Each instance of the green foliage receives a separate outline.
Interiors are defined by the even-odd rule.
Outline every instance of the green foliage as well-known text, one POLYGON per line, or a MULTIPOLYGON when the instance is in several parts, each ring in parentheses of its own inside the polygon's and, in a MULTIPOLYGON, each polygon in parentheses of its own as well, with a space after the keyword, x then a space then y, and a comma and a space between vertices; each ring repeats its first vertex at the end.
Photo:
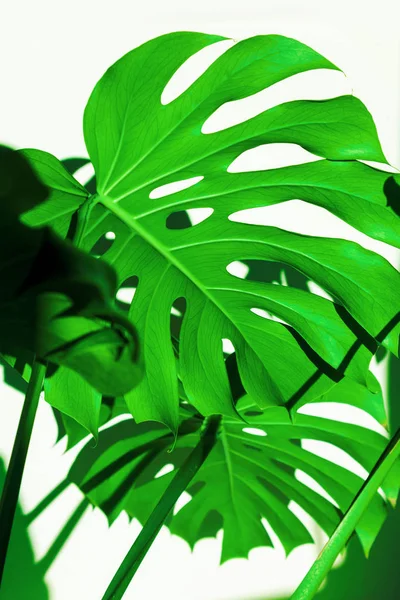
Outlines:
MULTIPOLYGON (((333 533, 320 554, 293 595, 291 600, 311 600, 318 591, 325 578, 333 567, 334 562, 347 543, 354 530, 358 525, 361 518, 365 518, 365 512, 380 486, 385 482, 388 475, 393 475, 392 469, 400 455, 400 430, 399 428, 387 446, 366 480, 355 497, 343 518, 333 533)), ((400 473, 397 472, 397 482, 399 479, 400 473)))
MULTIPOLYGON (((119 394, 129 391, 139 380, 141 372, 138 356, 138 339, 133 325, 115 307, 116 280, 114 270, 103 261, 96 260, 59 237, 48 227, 29 227, 24 217, 33 208, 39 216, 42 210, 46 215, 46 204, 57 206, 68 196, 66 201, 70 209, 67 226, 79 204, 71 202, 71 195, 76 192, 81 203, 87 201, 79 186, 57 160, 37 151, 19 153, 2 146, 0 158, 0 184, 1 214, 0 263, 2 274, 0 297, 0 349, 8 361, 15 365, 19 358, 26 357, 30 363, 33 354, 58 366, 63 365, 47 379, 47 399, 96 435, 100 408, 101 394, 119 394), (25 157, 42 157, 40 182, 25 157), (84 390, 90 402, 81 403, 84 390), (49 195, 47 185, 53 186, 49 195), (72 191, 67 194, 68 185, 72 191)), ((78 213, 76 226, 77 234, 83 222, 78 213)), ((30 368, 22 372, 29 379, 30 368)))
MULTIPOLYGON (((287 404, 292 410, 324 393, 344 375, 368 386, 368 364, 377 341, 397 352, 398 325, 396 319, 399 275, 383 258, 351 242, 298 235, 275 228, 233 222, 229 217, 237 211, 298 198, 322 206, 371 236, 395 244, 399 244, 399 220, 386 201, 383 189, 386 175, 354 160, 384 160, 371 116, 361 102, 351 95, 324 101, 288 102, 220 132, 201 134, 205 121, 220 105, 253 94, 293 74, 320 68, 337 68, 308 47, 282 36, 261 36, 244 40, 228 50, 184 93, 166 106, 160 103, 162 91, 178 67, 191 55, 220 38, 201 34, 181 33, 160 36, 129 53, 109 69, 92 92, 84 117, 85 141, 96 172, 97 193, 82 246, 89 250, 110 230, 117 236, 103 257, 117 269, 119 286, 134 276, 140 281, 129 313, 142 338, 146 374, 139 386, 124 396, 136 421, 159 420, 177 432, 180 377, 190 402, 204 415, 219 413, 236 416, 224 362, 221 339, 228 338, 234 345, 241 383, 260 409, 287 404), (234 278, 225 270, 228 264, 236 260, 278 261, 298 270, 330 292, 335 303, 302 290, 234 278), (229 173, 227 168, 244 150, 272 142, 293 142, 326 159, 309 164, 251 173, 229 173), (169 229, 168 218, 175 213, 194 208, 211 208, 214 214, 198 225, 182 229, 169 229), (179 367, 170 334, 171 305, 180 297, 186 300, 186 312, 179 338, 179 367), (189 189, 156 199, 149 197, 154 188, 193 177, 204 178, 189 189), (287 324, 271 321, 251 312, 252 307, 269 311, 287 324)), ((47 203, 46 212, 29 212, 30 223, 50 222, 60 231, 67 228, 59 187, 54 191, 57 201, 47 203)), ((37 155, 28 155, 40 175, 44 169, 37 155)), ((81 201, 72 184, 67 186, 76 203, 81 201)))
MULTIPOLYGON (((260 520, 265 516, 288 552, 311 539, 309 533, 287 505, 294 500, 331 535, 362 484, 358 476, 302 448, 301 441, 309 438, 339 446, 370 471, 385 447, 386 438, 362 427, 298 413, 299 407, 316 400, 347 403, 363 409, 385 426, 387 421, 379 386, 367 367, 377 349, 398 353, 399 319, 399 273, 382 257, 346 240, 300 235, 277 228, 236 222, 240 211, 299 199, 325 209, 370 237, 400 248, 400 227, 397 188, 400 180, 358 161, 385 161, 371 116, 359 100, 350 95, 324 101, 289 101, 219 131, 207 132, 207 120, 222 106, 252 95, 297 73, 337 67, 303 44, 278 35, 259 36, 238 42, 212 63, 192 85, 170 103, 161 103, 162 93, 174 73, 191 55, 224 38, 197 33, 166 34, 129 52, 107 71, 93 90, 84 114, 84 135, 97 186, 93 194, 77 182, 55 157, 35 149, 20 152, 50 191, 49 196, 20 210, 21 222, 30 227, 51 227, 62 257, 42 279, 45 303, 40 313, 50 323, 42 355, 63 366, 45 381, 46 399, 65 414, 61 426, 69 436, 69 447, 83 437, 77 422, 96 435, 98 425, 127 408, 134 418, 102 430, 97 448, 84 447, 69 476, 112 521, 123 510, 144 523, 152 510, 199 441, 205 417, 222 414, 218 440, 188 488, 192 500, 168 520, 169 528, 193 546, 197 540, 224 531, 221 561, 246 556, 252 548, 272 543, 260 520), (275 142, 294 143, 322 158, 312 163, 254 172, 231 172, 230 166, 244 151, 275 142), (116 312, 112 302, 118 288, 136 288, 127 318, 116 312), (308 474, 331 496, 333 503, 296 479, 296 468, 308 474), (146 371, 140 383, 133 324, 137 327, 146 371), (247 278, 231 276, 228 266, 238 260, 250 266, 247 278), (194 226, 190 220, 191 209, 209 209, 209 216, 194 226), (310 293, 306 281, 316 282, 333 300, 310 293), (289 285, 277 284, 271 272, 284 269, 289 285), (85 255, 55 237, 55 232, 87 251, 85 255), (99 255, 115 270, 116 280, 105 265, 87 254, 99 255), (230 339, 235 351, 228 357, 221 342, 230 339), (186 188, 173 192, 166 185, 184 181, 186 188), (157 478, 160 468, 172 464, 174 470, 157 478), (83 260, 67 261, 66 248, 83 260), (109 232, 113 234, 111 244, 99 251, 109 232), (51 286, 61 277, 57 296, 51 286), (265 310, 273 319, 259 316, 265 310)), ((387 514, 387 501, 376 493, 356 530, 366 554, 369 550, 387 514)), ((398 461, 382 486, 389 501, 395 503, 399 485, 398 461)))

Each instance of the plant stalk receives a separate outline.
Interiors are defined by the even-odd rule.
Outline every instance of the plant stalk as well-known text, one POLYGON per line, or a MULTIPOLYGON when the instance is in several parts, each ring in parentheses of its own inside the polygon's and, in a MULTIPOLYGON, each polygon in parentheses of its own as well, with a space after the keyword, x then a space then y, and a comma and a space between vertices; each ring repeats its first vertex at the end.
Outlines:
POLYGON ((9 464, 0 503, 0 585, 2 580, 8 547, 10 539, 13 521, 18 500, 25 463, 37 408, 44 381, 46 369, 46 365, 36 360, 33 361, 32 372, 27 391, 9 464))
POLYGON ((217 415, 206 418, 200 440, 179 469, 151 514, 117 571, 106 591, 102 600, 120 600, 123 596, 146 554, 150 548, 166 519, 177 501, 207 458, 215 444, 217 440, 221 416, 217 415))
POLYGON ((86 229, 87 224, 93 207, 97 201, 97 195, 93 195, 88 197, 78 209, 76 212, 77 221, 76 222, 76 228, 71 240, 72 243, 75 247, 80 248, 83 240, 86 229))
POLYGON ((372 499, 384 480, 393 465, 400 455, 400 428, 393 437, 359 491, 334 532, 301 583, 292 596, 290 600, 311 600, 318 591, 323 581, 330 571, 336 559, 344 548, 372 499))

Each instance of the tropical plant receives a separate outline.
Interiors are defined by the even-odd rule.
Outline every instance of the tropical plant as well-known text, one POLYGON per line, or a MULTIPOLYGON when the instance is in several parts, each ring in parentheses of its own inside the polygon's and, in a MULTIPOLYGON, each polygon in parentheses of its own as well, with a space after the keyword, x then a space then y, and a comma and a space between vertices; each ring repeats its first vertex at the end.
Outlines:
MULTIPOLYGON (((261 520, 266 517, 287 552, 310 540, 310 534, 287 505, 294 499, 331 535, 337 553, 355 530, 367 554, 392 503, 396 502, 399 485, 399 446, 396 436, 388 453, 386 437, 360 426, 304 414, 298 409, 315 401, 343 403, 361 408, 387 427, 387 418, 379 385, 369 369, 371 358, 381 347, 397 354, 399 330, 399 273, 381 256, 347 240, 298 235, 278 228, 240 223, 240 211, 298 199, 322 207, 372 238, 400 248, 400 225, 397 202, 387 198, 388 174, 359 161, 386 162, 371 115, 359 100, 350 95, 321 101, 302 100, 284 103, 222 129, 211 129, 211 119, 221 106, 235 103, 293 75, 316 69, 338 68, 306 45, 278 35, 259 36, 236 43, 220 55, 186 90, 170 102, 163 101, 163 90, 179 67, 194 54, 224 38, 187 32, 163 35, 128 53, 108 70, 95 87, 84 113, 84 134, 89 157, 95 171, 95 189, 80 185, 55 157, 37 149, 20 152, 51 192, 47 200, 23 213, 22 222, 29 227, 48 226, 59 235, 67 238, 77 214, 79 248, 98 255, 117 272, 117 288, 134 287, 134 296, 125 313, 137 329, 143 353, 144 374, 137 386, 121 391, 99 390, 107 396, 102 422, 128 410, 133 418, 101 430, 97 447, 85 446, 68 476, 112 520, 123 510, 146 524, 103 598, 120 598, 163 523, 191 544, 224 529, 221 561, 248 554, 252 548, 272 544, 261 520), (246 150, 277 142, 297 144, 322 159, 315 162, 261 171, 235 172, 231 164, 246 150), (300 442, 311 438, 341 447, 372 474, 364 487, 359 476, 306 450, 300 442), (299 481, 295 470, 304 471, 329 493, 329 500, 299 481), (234 277, 228 267, 237 260, 249 266, 247 278, 234 277), (278 285, 272 273, 282 270, 301 285, 278 285), (188 504, 173 514, 174 504, 185 489, 192 496, 188 504), (328 297, 312 294, 306 282, 316 282, 328 297), (191 218, 197 209, 206 209, 195 225, 191 218), (385 498, 376 492, 381 485, 385 498)), ((68 434, 70 446, 84 435, 77 422, 96 435, 100 408, 99 395, 73 371, 62 366, 45 381, 45 398, 63 414, 60 431, 68 434)), ((300 597, 312 598, 316 586, 300 597)), ((93 351, 90 337, 83 348, 93 351)))

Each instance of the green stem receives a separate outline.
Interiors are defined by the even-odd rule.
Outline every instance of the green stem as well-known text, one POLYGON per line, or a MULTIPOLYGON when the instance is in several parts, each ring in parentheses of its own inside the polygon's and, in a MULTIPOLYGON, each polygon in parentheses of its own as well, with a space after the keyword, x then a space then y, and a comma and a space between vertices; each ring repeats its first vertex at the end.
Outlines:
POLYGON ((0 505, 0 586, 2 579, 12 527, 14 517, 19 495, 23 472, 35 417, 40 395, 43 385, 46 369, 46 365, 35 360, 33 363, 32 372, 27 391, 21 415, 3 490, 0 505))
MULTIPOLYGON (((3 576, 7 552, 11 534, 13 521, 18 500, 22 477, 37 408, 44 381, 47 365, 35 359, 32 366, 32 372, 26 395, 8 469, 0 504, 0 587, 3 576)), ((75 233, 71 242, 77 247, 81 246, 90 213, 97 200, 97 195, 89 197, 77 211, 77 220, 75 233)))
POLYGON ((76 213, 77 217, 76 225, 76 229, 73 235, 72 242, 74 246, 78 248, 81 247, 83 238, 92 208, 97 203, 98 199, 97 195, 93 195, 88 197, 85 201, 79 208, 76 213))
POLYGON ((205 461, 216 443, 221 417, 217 416, 211 416, 206 419, 200 440, 179 469, 148 519, 119 568, 103 596, 103 600, 120 600, 123 596, 137 570, 175 504, 205 461))
POLYGON ((400 428, 393 437, 359 491, 336 529, 299 586, 292 596, 290 600, 312 600, 331 569, 336 559, 344 548, 362 516, 393 465, 400 455, 400 428))

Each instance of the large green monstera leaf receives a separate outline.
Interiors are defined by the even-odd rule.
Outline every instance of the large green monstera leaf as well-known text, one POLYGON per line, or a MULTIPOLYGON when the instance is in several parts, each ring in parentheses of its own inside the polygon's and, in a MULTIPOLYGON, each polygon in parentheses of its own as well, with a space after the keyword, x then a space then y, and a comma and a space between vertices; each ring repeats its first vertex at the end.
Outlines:
MULTIPOLYGON (((339 446, 369 471, 388 442, 384 436, 360 426, 298 413, 295 422, 291 421, 284 407, 277 407, 263 412, 246 396, 238 400, 237 409, 246 423, 224 416, 217 443, 187 490, 191 497, 189 502, 172 515, 167 523, 171 531, 185 539, 192 547, 201 538, 213 536, 223 527, 222 561, 237 557, 246 557, 253 547, 273 545, 261 520, 265 517, 288 554, 296 546, 312 541, 309 532, 291 509, 289 502, 294 501, 330 535, 361 485, 362 480, 352 472, 303 448, 300 440, 316 440, 339 446), (327 497, 305 485, 295 474, 296 469, 308 475, 328 493, 327 497)), ((111 523, 122 510, 144 523, 185 458, 198 441, 202 419, 187 408, 182 407, 180 434, 174 452, 170 452, 171 436, 163 426, 151 423, 135 424, 132 419, 115 424, 100 433, 98 445, 94 450, 89 443, 79 454, 69 474, 69 479, 77 484, 93 504, 104 510, 111 523)), ((385 518, 389 505, 378 493, 357 529, 357 534, 367 554, 385 518)), ((356 404, 359 394, 366 401, 361 386, 345 379, 330 392, 324 401, 336 401, 344 397, 356 404)), ((400 475, 400 464, 396 465, 383 486, 387 499, 393 503, 396 499, 400 475)), ((382 396, 375 396, 374 406, 382 404, 382 396)))
MULTIPOLYGON (((315 69, 337 69, 334 65, 302 43, 278 35, 259 36, 236 43, 218 58, 189 88, 167 105, 160 102, 163 90, 179 67, 195 53, 223 38, 188 32, 163 35, 128 53, 108 70, 95 87, 84 113, 84 133, 89 156, 95 170, 97 185, 83 246, 89 250, 110 231, 116 239, 102 257, 116 268, 121 286, 134 279, 136 290, 129 313, 143 341, 146 374, 139 386, 124 396, 135 421, 160 421, 176 433, 179 421, 179 380, 189 400, 202 415, 221 414, 234 419, 236 415, 221 342, 228 338, 234 346, 239 378, 250 400, 261 409, 274 409, 284 405, 293 409, 320 396, 344 376, 372 389, 368 366, 377 341, 396 353, 398 345, 398 302, 399 274, 386 260, 352 242, 294 234, 275 227, 244 224, 229 218, 238 211, 298 199, 323 207, 369 236, 399 247, 400 221, 393 207, 387 205, 384 188, 387 175, 356 160, 385 161, 370 114, 359 100, 350 95, 321 101, 293 101, 268 109, 246 121, 212 133, 201 132, 206 120, 223 104, 247 97, 290 76, 315 69), (294 143, 321 157, 321 161, 289 167, 246 173, 230 173, 227 168, 244 150, 276 142, 294 143), (334 302, 301 289, 236 278, 226 270, 230 262, 247 260, 285 263, 320 285, 334 298, 334 302), (177 229, 169 225, 171 215, 194 208, 208 208, 211 216, 194 226, 177 229), (178 299, 184 299, 185 311, 178 341, 171 341, 171 308, 178 299), (187 189, 171 193, 166 184, 184 181, 187 189), (278 319, 265 319, 253 309, 266 311, 278 319)), ((60 232, 67 230, 71 213, 84 200, 72 182, 61 186, 57 180, 53 195, 39 213, 32 210, 26 217, 30 223, 50 223, 60 232)), ((27 151, 33 166, 50 181, 49 167, 57 160, 41 152, 27 151)))

